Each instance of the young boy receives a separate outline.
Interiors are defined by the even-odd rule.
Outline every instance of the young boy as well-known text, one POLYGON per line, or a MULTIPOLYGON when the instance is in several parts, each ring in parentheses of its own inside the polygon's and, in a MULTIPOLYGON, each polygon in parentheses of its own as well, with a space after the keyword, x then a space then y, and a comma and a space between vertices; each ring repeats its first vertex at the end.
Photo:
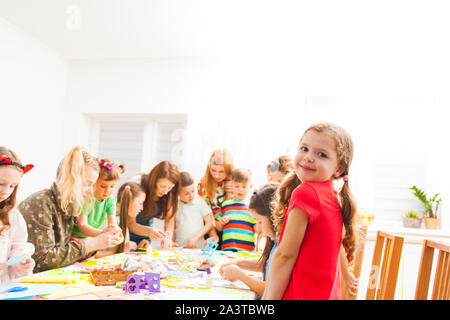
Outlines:
POLYGON ((189 248, 202 248, 203 242, 203 238, 208 232, 212 240, 217 242, 218 238, 214 228, 214 218, 210 208, 203 199, 195 196, 196 192, 194 181, 188 172, 180 172, 180 185, 178 210, 175 216, 175 241, 179 246, 189 248))
POLYGON ((233 194, 233 200, 228 200, 224 201, 217 218, 216 229, 219 231, 223 231, 222 238, 222 250, 231 250, 235 251, 239 250, 252 251, 255 249, 254 238, 254 232, 255 221, 248 208, 246 199, 251 186, 251 170, 238 168, 233 170, 231 175, 233 194))

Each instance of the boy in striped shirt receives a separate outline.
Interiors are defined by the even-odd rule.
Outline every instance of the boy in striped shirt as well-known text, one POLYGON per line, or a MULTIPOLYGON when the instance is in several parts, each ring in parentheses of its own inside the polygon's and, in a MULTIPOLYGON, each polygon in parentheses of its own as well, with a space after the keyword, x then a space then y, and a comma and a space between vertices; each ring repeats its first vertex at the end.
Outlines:
POLYGON ((253 251, 255 248, 254 227, 255 221, 249 210, 246 199, 251 186, 251 170, 238 168, 233 170, 231 176, 233 195, 233 199, 224 201, 222 205, 217 218, 216 229, 223 232, 222 235, 222 250, 229 250, 238 251, 236 250, 253 251))

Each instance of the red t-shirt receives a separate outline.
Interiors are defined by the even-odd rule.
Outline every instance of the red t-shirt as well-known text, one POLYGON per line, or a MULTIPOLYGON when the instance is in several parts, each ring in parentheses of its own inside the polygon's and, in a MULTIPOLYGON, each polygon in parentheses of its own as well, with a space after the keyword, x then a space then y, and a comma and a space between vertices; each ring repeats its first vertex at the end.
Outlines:
POLYGON ((323 300, 340 298, 340 282, 338 262, 342 235, 342 219, 339 204, 331 181, 324 182, 304 182, 293 191, 280 235, 280 245, 281 243, 288 216, 292 208, 296 207, 308 213, 308 223, 305 233, 289 283, 282 299, 287 300, 323 300))

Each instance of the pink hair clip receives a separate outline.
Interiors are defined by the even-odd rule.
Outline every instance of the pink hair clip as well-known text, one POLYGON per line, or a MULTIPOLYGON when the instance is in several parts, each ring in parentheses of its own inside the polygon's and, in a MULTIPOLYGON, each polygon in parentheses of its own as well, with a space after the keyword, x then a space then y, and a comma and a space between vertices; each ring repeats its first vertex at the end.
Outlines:
POLYGON ((344 175, 342 178, 344 182, 348 182, 349 180, 349 179, 348 175, 344 175))
POLYGON ((106 162, 103 158, 100 162, 99 166, 102 167, 106 168, 107 170, 111 170, 115 165, 114 163, 106 162))

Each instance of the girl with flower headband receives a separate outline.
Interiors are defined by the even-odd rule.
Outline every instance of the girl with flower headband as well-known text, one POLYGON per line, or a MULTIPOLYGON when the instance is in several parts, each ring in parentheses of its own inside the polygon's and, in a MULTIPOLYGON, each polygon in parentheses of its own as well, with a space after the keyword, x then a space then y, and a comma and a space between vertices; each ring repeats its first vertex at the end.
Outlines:
POLYGON ((125 166, 122 162, 120 166, 108 159, 101 159, 99 163, 99 173, 98 178, 94 186, 94 194, 93 205, 89 205, 86 203, 80 216, 77 217, 77 223, 74 227, 72 234, 74 237, 81 238, 94 237, 110 230, 120 231, 116 218, 116 200, 113 194, 116 185, 125 171, 125 166), (105 226, 107 220, 107 226, 105 226))
POLYGON ((24 174, 33 168, 31 164, 23 166, 16 154, 12 151, 4 147, 0 147, 0 282, 7 282, 23 276, 31 274, 35 263, 31 256, 34 251, 34 246, 28 242, 28 237, 26 224, 22 216, 15 207, 18 186, 24 174), (23 261, 10 265, 5 262, 14 257, 18 257, 23 258, 23 261))
POLYGON ((271 263, 263 299, 272 300, 323 300, 340 298, 340 270, 350 291, 357 287, 357 281, 349 270, 347 262, 352 262, 355 248, 355 240, 353 225, 356 206, 349 187, 348 174, 353 155, 353 143, 349 134, 341 127, 328 123, 320 123, 311 126, 304 133, 300 141, 299 148, 294 160, 294 173, 285 178, 277 193, 284 199, 289 198, 289 205, 285 210, 278 205, 274 213, 275 227, 279 226, 276 221, 282 221, 279 244, 271 263), (343 179, 343 185, 338 194, 333 187, 333 180, 343 179))

